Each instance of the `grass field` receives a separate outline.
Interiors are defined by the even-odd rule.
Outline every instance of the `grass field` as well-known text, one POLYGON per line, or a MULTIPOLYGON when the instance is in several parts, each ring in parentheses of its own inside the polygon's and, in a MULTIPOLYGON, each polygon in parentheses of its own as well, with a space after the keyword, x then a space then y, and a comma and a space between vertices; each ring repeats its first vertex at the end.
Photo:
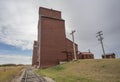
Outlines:
POLYGON ((11 82, 11 80, 17 75, 15 74, 20 74, 20 70, 23 69, 23 66, 2 66, 4 67, 0 67, 0 82, 11 82))
POLYGON ((41 74, 45 76, 50 77, 57 82, 120 82, 120 59, 107 59, 101 60, 103 59, 99 60, 101 59, 97 60, 80 60, 74 61, 60 65, 45 69, 41 69, 37 70, 37 73, 41 74))

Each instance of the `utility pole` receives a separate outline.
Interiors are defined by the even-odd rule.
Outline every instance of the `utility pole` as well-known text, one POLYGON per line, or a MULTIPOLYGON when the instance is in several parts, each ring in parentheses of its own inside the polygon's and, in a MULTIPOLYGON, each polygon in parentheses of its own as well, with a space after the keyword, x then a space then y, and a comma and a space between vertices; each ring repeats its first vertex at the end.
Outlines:
POLYGON ((103 38, 102 35, 103 35, 102 31, 98 31, 100 32, 97 32, 97 36, 95 37, 98 37, 98 41, 100 41, 102 47, 104 58, 106 58, 105 53, 104 47, 103 44, 103 40, 102 42, 103 38))
POLYGON ((77 60, 76 53, 75 45, 74 40, 74 36, 75 30, 73 30, 70 34, 72 35, 73 45, 73 50, 74 56, 74 60, 77 60))

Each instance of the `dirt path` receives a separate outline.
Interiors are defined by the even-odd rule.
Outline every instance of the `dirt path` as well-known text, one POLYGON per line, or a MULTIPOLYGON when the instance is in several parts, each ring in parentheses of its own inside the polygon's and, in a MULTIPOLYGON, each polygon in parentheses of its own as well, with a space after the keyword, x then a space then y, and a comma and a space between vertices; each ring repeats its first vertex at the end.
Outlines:
POLYGON ((34 69, 30 68, 32 67, 28 67, 26 68, 23 70, 22 71, 22 72, 21 76, 17 76, 10 82, 56 82, 51 79, 52 78, 44 77, 43 77, 39 75, 34 72, 34 69))
POLYGON ((24 69, 19 72, 21 72, 20 76, 19 74, 15 76, 11 82, 21 82, 22 76, 23 78, 24 70, 26 69, 24 69))

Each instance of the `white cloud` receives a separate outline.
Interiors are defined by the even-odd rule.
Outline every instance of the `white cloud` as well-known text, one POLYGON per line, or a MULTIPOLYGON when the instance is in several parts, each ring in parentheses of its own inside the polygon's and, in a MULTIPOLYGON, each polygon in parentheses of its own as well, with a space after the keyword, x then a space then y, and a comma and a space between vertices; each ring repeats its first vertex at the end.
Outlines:
POLYGON ((1 9, 0 20, 0 42, 1 42, 11 45, 22 48, 23 49, 32 49, 33 41, 37 39, 37 24, 38 14, 37 10, 32 2, 32 0, 27 1, 19 0, 15 1, 17 0, 13 0, 9 1, 10 0, 6 1, 0 1, 1 2, 0 6, 1 4, 1 8, 0 11, 1 9))
POLYGON ((22 55, 20 54, 21 55, 16 54, 18 55, 14 54, 8 55, 4 54, 6 55, 0 55, 0 64, 5 64, 9 63, 18 64, 31 64, 31 58, 32 60, 31 56, 22 55))
POLYGON ((81 51, 85 51, 83 50, 91 48, 97 57, 101 55, 102 54, 101 48, 100 46, 96 46, 100 49, 92 49, 95 47, 93 46, 99 45, 96 37, 96 33, 101 30, 103 31, 104 35, 104 44, 106 44, 115 49, 116 48, 118 49, 117 52, 120 48, 120 43, 119 45, 120 39, 120 31, 119 33, 120 27, 120 22, 119 24, 120 18, 120 1, 118 0, 75 0, 77 1, 72 0, 66 1, 68 0, 61 0, 57 1, 54 0, 54 4, 51 0, 0 0, 0 11, 1 9, 0 18, 0 41, 5 43, 8 44, 19 47, 23 49, 32 49, 33 42, 37 37, 36 38, 37 32, 38 14, 38 10, 39 6, 47 7, 48 8, 52 8, 57 10, 62 11, 62 15, 63 19, 65 19, 67 37, 71 38, 72 37, 68 34, 72 31, 70 30, 76 30, 75 37, 75 41, 78 43, 80 52, 81 51))

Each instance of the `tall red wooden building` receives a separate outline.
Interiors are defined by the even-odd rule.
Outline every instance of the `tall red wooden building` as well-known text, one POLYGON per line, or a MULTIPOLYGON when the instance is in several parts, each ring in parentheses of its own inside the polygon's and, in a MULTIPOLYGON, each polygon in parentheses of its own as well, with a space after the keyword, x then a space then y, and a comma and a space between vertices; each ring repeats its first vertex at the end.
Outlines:
MULTIPOLYGON (((65 20, 63 20, 61 16, 61 12, 56 10, 44 8, 42 7, 39 8, 39 13, 38 30, 38 37, 37 41, 34 41, 33 49, 32 66, 37 66, 39 68, 44 68, 56 65, 60 63, 62 60, 62 62, 65 61, 70 61, 74 59, 73 48, 73 42, 67 38, 66 39, 65 28, 65 20)), ((76 43, 75 45, 76 55, 77 59, 94 59, 94 55, 92 53, 82 52, 78 54, 78 47, 76 43)))
MULTIPOLYGON (((40 68, 44 68, 52 66, 59 64, 60 61, 70 61, 74 59, 73 50, 73 42, 70 40, 66 38, 65 29, 65 19, 64 21, 61 17, 61 12, 56 10, 44 8, 42 7, 40 7, 39 9, 39 13, 38 30, 38 40, 34 42, 33 51, 32 65, 34 66, 34 65, 39 67, 40 68)), ((77 44, 75 44, 76 50, 76 55, 78 50, 77 44)))

